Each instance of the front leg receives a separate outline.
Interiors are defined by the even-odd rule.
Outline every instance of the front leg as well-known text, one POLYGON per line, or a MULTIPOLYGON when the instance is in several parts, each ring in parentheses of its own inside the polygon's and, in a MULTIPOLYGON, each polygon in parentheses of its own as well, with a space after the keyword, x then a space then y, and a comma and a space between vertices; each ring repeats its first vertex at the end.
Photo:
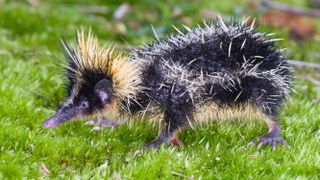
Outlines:
POLYGON ((188 119, 192 119, 192 107, 191 105, 186 103, 186 104, 181 105, 177 106, 172 106, 165 111, 164 114, 163 125, 157 138, 145 145, 139 150, 135 153, 135 155, 139 154, 144 150, 153 149, 157 149, 162 145, 168 146, 175 145, 182 145, 182 143, 178 138, 176 135, 178 131, 182 128, 185 123, 188 122, 188 119))

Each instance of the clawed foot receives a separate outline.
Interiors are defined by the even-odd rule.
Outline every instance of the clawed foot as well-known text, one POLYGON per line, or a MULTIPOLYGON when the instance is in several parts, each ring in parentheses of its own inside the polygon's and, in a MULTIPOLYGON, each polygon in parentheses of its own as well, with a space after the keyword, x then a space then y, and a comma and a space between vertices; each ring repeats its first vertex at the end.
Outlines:
POLYGON ((180 139, 176 136, 173 137, 169 139, 165 138, 158 138, 149 143, 145 145, 134 153, 133 157, 134 157, 141 154, 144 151, 152 149, 158 149, 161 145, 170 146, 183 146, 183 144, 180 139))
POLYGON ((264 135, 258 137, 257 140, 255 140, 249 143, 249 145, 254 145, 258 144, 257 145, 258 150, 260 148, 264 145, 269 144, 271 145, 273 150, 275 150, 278 144, 280 144, 288 146, 287 142, 280 137, 281 136, 276 134, 270 133, 268 133, 264 135))
POLYGON ((98 118, 95 120, 88 121, 84 124, 94 126, 91 130, 92 131, 99 131, 106 127, 111 128, 112 130, 118 126, 124 123, 124 121, 123 120, 119 120, 111 121, 104 118, 98 118))

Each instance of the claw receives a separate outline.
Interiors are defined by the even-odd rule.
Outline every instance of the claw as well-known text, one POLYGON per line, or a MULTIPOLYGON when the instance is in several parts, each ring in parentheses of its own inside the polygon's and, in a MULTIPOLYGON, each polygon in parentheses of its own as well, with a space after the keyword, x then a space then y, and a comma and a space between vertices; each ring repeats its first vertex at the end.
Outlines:
POLYGON ((287 142, 280 137, 279 135, 270 133, 268 133, 264 135, 258 137, 257 140, 252 141, 247 145, 254 145, 258 143, 257 148, 258 149, 259 149, 263 146, 267 144, 270 144, 272 148, 272 150, 275 150, 278 144, 282 144, 283 145, 288 146, 287 142))
POLYGON ((132 159, 133 158, 141 154, 142 152, 140 149, 136 151, 135 150, 135 154, 134 152, 132 159))
POLYGON ((88 121, 84 124, 87 125, 95 125, 97 123, 95 121, 91 120, 92 121, 88 121))
POLYGON ((256 145, 256 141, 254 140, 252 141, 250 141, 247 146, 252 146, 256 145))
POLYGON ((96 126, 92 128, 91 131, 91 132, 94 131, 98 131, 102 130, 102 128, 98 126, 96 126))
MULTIPOLYGON (((276 142, 272 141, 274 142, 271 142, 272 150, 274 151, 276 148, 276 142)), ((281 142, 278 143, 283 144, 281 142)))
POLYGON ((260 142, 257 147, 257 149, 260 149, 265 143, 264 142, 260 142))

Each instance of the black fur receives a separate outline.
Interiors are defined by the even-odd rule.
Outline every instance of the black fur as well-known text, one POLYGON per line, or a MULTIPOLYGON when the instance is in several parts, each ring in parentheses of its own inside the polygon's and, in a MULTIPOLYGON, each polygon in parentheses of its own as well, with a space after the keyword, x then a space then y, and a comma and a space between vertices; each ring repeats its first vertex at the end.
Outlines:
POLYGON ((212 101, 221 106, 228 106, 235 107, 245 103, 249 103, 255 106, 271 119, 276 120, 278 108, 285 99, 288 92, 284 92, 284 88, 272 80, 272 76, 267 73, 280 67, 282 69, 275 72, 275 75, 283 78, 284 87, 290 87, 291 76, 291 72, 286 59, 282 57, 281 52, 274 47, 274 42, 267 37, 267 33, 259 34, 249 26, 238 23, 232 23, 227 26, 227 30, 224 29, 224 24, 215 25, 207 25, 203 28, 198 27, 184 35, 178 35, 172 36, 167 39, 158 41, 139 49, 132 54, 132 59, 136 61, 142 61, 146 63, 143 72, 143 85, 147 87, 146 95, 142 92, 138 99, 141 105, 146 106, 150 101, 155 102, 164 113, 164 127, 159 137, 166 133, 169 138, 177 129, 182 127, 188 120, 192 120, 192 115, 196 109, 196 104, 212 101), (191 81, 202 75, 208 79, 206 83, 197 89, 196 94, 190 94, 183 85, 173 81, 167 78, 167 72, 164 66, 165 62, 172 65, 178 64, 186 69, 191 75, 189 79, 191 81), (249 75, 241 68, 244 64, 246 59, 252 68, 257 65, 255 72, 259 74, 259 77, 253 74, 249 75), (225 75, 232 80, 223 83, 215 83, 215 79, 209 76, 217 74, 221 79, 225 75), (208 33, 211 28, 215 33, 208 33), (193 36, 197 36, 193 40, 189 39, 193 36), (233 85, 228 85, 231 81, 233 85))

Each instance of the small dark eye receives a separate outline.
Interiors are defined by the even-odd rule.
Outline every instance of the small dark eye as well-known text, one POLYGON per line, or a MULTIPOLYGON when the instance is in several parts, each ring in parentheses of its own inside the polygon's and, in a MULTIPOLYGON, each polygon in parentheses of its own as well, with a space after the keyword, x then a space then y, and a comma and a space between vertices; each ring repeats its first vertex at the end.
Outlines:
POLYGON ((80 105, 81 108, 88 108, 89 104, 87 101, 82 101, 80 105))

